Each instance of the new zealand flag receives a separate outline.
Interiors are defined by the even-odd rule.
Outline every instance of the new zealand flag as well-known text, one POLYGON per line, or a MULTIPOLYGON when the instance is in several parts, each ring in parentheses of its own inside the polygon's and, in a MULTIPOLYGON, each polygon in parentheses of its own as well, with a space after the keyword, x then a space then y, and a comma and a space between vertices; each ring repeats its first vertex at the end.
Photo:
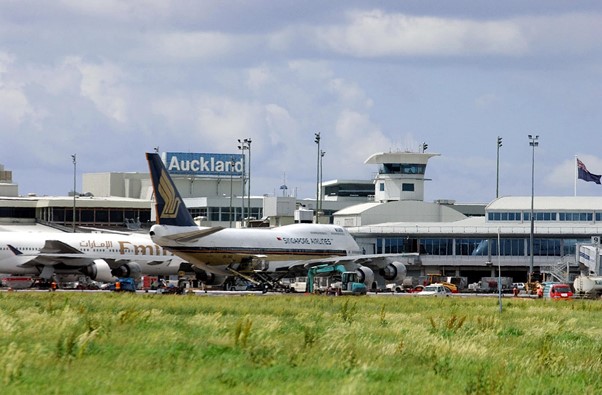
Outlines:
POLYGON ((578 174, 578 178, 588 182, 594 182, 597 184, 601 184, 601 175, 597 175, 589 172, 584 164, 578 159, 577 158, 578 174))

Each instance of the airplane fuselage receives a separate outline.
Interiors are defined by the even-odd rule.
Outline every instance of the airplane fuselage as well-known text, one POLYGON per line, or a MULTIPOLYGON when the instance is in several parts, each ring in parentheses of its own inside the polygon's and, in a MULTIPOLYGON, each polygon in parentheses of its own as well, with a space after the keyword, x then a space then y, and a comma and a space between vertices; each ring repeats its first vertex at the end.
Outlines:
POLYGON ((68 269, 70 267, 81 267, 98 259, 115 262, 135 262, 139 264, 146 275, 158 274, 162 275, 177 274, 181 260, 168 251, 152 242, 148 235, 121 235, 102 233, 67 233, 33 232, 29 233, 17 232, 0 232, 0 273, 13 274, 38 274, 40 267, 46 264, 68 269), (56 240, 67 245, 72 248, 73 252, 58 251, 50 251, 44 248, 48 240, 56 240), (10 247, 21 252, 18 256, 10 247))
POLYGON ((161 245, 183 259, 197 266, 219 274, 227 274, 226 267, 237 269, 242 265, 251 270, 274 271, 305 260, 348 255, 361 254, 360 248, 350 234, 341 226, 308 224, 295 224, 274 228, 223 229, 212 234, 187 242, 176 241, 168 236, 208 228, 155 225, 151 228, 151 237, 154 242, 161 245))

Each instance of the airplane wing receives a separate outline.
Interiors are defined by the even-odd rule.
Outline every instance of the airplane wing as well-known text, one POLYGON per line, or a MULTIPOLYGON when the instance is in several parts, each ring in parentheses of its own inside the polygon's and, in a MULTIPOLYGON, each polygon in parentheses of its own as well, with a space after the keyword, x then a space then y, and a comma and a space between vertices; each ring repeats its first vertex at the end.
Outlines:
POLYGON ((57 240, 46 240, 44 247, 36 254, 30 254, 24 253, 13 246, 8 246, 15 256, 12 259, 17 261, 19 267, 31 267, 40 265, 47 266, 52 266, 61 263, 71 266, 86 266, 94 262, 89 256, 85 256, 82 252, 64 243, 57 240))
POLYGON ((319 258, 301 262, 305 268, 312 268, 311 267, 323 264, 341 264, 345 266, 356 265, 366 266, 379 269, 385 266, 392 261, 406 261, 417 258, 420 255, 417 253, 404 253, 400 254, 380 254, 358 255, 336 256, 328 258, 319 258))

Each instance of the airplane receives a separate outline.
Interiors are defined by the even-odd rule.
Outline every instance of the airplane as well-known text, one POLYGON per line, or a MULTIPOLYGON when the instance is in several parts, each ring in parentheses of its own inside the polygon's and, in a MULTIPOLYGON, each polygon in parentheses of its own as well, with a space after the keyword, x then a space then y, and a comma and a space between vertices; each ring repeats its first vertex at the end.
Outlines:
POLYGON ((401 261, 414 259, 418 254, 379 254, 365 255, 349 232, 341 226, 325 224, 294 224, 271 228, 242 228, 206 227, 198 226, 194 221, 159 155, 155 153, 146 153, 155 197, 156 224, 152 226, 149 233, 152 241, 200 269, 220 276, 237 275, 247 279, 259 279, 261 283, 274 285, 274 281, 292 273, 306 271, 310 267, 323 264, 343 265, 350 270, 357 271, 359 280, 365 283, 369 290, 385 288, 384 282, 400 282, 406 277, 406 265, 401 261))
MULTIPOLYGON (((152 242, 148 234, 69 233, 33 232, 16 232, 0 232, 0 273, 15 275, 29 275, 48 280, 54 275, 85 275, 96 281, 109 282, 119 277, 139 277, 143 275, 169 275, 176 274, 188 263, 152 242)), ((208 283, 220 280, 210 273, 204 280, 208 283)))

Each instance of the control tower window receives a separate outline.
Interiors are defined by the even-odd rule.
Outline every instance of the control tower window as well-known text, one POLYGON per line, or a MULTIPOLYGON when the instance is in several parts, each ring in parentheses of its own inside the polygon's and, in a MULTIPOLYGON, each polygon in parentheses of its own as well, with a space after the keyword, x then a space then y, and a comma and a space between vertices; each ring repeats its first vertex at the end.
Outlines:
POLYGON ((415 187, 413 183, 403 183, 402 186, 402 191, 407 192, 413 192, 415 191, 415 187))
POLYGON ((425 174, 426 164, 408 164, 390 163, 386 163, 381 166, 380 173, 383 174, 425 174))

